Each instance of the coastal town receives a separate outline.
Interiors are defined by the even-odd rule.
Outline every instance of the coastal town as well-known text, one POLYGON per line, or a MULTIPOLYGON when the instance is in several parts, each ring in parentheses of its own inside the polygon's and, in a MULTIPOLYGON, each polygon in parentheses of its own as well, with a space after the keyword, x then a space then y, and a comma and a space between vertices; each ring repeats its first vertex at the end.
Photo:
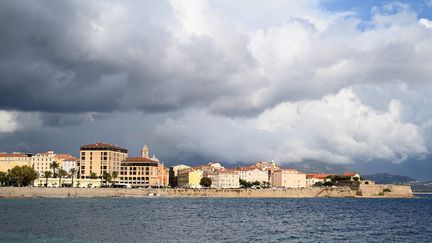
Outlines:
POLYGON ((275 161, 260 161, 247 166, 240 166, 233 168, 225 168, 221 163, 215 162, 197 166, 192 166, 181 164, 168 167, 154 155, 150 156, 150 150, 146 144, 141 149, 139 157, 128 156, 128 150, 119 146, 106 143, 98 142, 80 146, 79 158, 69 154, 57 153, 50 151, 35 154, 27 153, 0 153, 0 161, 1 185, 6 186, 63 187, 74 187, 89 188, 106 187, 129 188, 215 188, 251 188, 255 189, 268 188, 305 188, 315 186, 322 186, 349 185, 353 182, 369 184, 373 184, 373 181, 365 180, 356 172, 348 172, 340 175, 332 174, 309 174, 293 169, 280 167, 275 161), (29 179, 25 180, 26 175, 18 175, 21 167, 35 172, 29 179))

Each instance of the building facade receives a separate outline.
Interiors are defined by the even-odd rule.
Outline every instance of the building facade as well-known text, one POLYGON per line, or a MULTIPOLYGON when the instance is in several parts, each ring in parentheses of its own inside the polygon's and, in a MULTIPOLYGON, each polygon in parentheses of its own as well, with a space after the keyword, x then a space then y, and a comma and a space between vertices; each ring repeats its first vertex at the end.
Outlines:
POLYGON ((129 157, 122 161, 121 164, 119 178, 120 183, 128 184, 135 188, 140 187, 146 187, 150 186, 153 187, 162 186, 161 182, 159 178, 158 167, 158 162, 151 160, 147 158, 137 157, 129 157))
POLYGON ((270 184, 271 182, 272 187, 293 188, 305 188, 306 186, 306 174, 305 174, 294 169, 276 169, 278 170, 273 170, 271 174, 271 179, 270 184))
POLYGON ((201 187, 200 182, 203 176, 203 171, 197 169, 189 168, 191 169, 180 170, 178 173, 178 185, 179 187, 192 188, 199 188, 201 187))
POLYGON ((169 185, 172 187, 177 187, 178 185, 178 172, 181 170, 188 169, 192 167, 185 165, 176 165, 171 167, 170 166, 169 173, 169 185))
POLYGON ((9 172, 7 171, 17 166, 25 166, 23 165, 31 166, 31 158, 29 155, 22 153, 0 153, 0 171, 3 172, 9 172))
POLYGON ((129 157, 121 161, 120 173, 119 174, 120 183, 129 185, 134 188, 141 187, 164 187, 168 186, 168 172, 166 168, 159 159, 158 159, 153 155, 152 159, 149 156, 149 150, 147 145, 144 145, 141 151, 141 157, 129 157))
POLYGON ((236 172, 239 176, 240 179, 249 182, 254 182, 258 181, 258 182, 262 183, 266 182, 267 184, 269 181, 269 171, 265 170, 262 170, 255 167, 241 167, 233 169, 230 170, 236 172))
POLYGON ((104 172, 111 173, 115 171, 120 172, 121 162, 128 157, 127 149, 119 147, 120 146, 104 143, 96 143, 92 144, 82 145, 80 148, 79 173, 79 178, 90 178, 91 174, 95 173, 98 177, 103 175, 104 172))
POLYGON ((240 182, 239 184, 240 176, 236 172, 230 171, 219 171, 215 173, 210 173, 206 176, 208 177, 212 180, 212 184, 211 187, 214 188, 240 188, 240 182))
POLYGON ((35 155, 31 157, 31 163, 36 172, 38 173, 40 177, 43 177, 45 171, 52 171, 51 165, 53 162, 57 162, 59 164, 59 168, 56 170, 61 169, 62 169, 69 173, 71 168, 75 168, 78 169, 78 159, 73 156, 69 154, 55 154, 54 151, 49 151, 42 153, 38 153, 35 155))

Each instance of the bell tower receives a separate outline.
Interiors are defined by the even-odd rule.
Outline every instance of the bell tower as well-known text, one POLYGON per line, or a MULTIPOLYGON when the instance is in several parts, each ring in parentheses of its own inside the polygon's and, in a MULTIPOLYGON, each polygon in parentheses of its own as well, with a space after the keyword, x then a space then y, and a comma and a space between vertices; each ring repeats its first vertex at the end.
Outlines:
POLYGON ((146 144, 145 144, 142 149, 141 152, 141 157, 145 158, 149 158, 149 150, 146 144))

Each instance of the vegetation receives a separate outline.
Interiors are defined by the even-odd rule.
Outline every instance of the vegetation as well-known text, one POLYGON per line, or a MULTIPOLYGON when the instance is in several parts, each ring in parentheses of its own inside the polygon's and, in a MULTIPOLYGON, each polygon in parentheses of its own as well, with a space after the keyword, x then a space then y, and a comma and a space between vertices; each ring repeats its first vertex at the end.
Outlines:
POLYGON ((62 178, 67 176, 68 174, 65 170, 61 168, 58 172, 59 182, 59 187, 60 187, 62 186, 61 181, 62 178))
POLYGON ((98 177, 96 173, 94 172, 93 171, 90 175, 90 179, 97 179, 98 177))
POLYGON ((338 175, 332 175, 326 178, 331 178, 329 179, 333 182, 342 181, 350 181, 351 179, 352 178, 348 176, 338 175))
POLYGON ((52 175, 52 172, 50 171, 45 171, 44 173, 44 177, 46 181, 45 186, 46 188, 48 185, 48 177, 49 179, 52 175))
POLYGON ((246 188, 250 188, 254 186, 260 186, 261 184, 261 183, 257 181, 253 182, 250 182, 240 179, 240 183, 239 181, 241 187, 246 188))
POLYGON ((388 188, 386 188, 382 190, 384 191, 382 192, 390 192, 392 191, 388 188))
POLYGON ((102 178, 105 182, 110 183, 112 180, 112 175, 108 172, 103 172, 102 178))
POLYGON ((212 183, 212 182, 211 178, 205 177, 203 177, 200 182, 200 185, 203 187, 211 187, 212 183))
POLYGON ((7 173, 3 172, 0 172, 0 186, 1 186, 5 185, 8 180, 8 178, 7 173))
POLYGON ((112 183, 115 184, 115 181, 118 176, 118 172, 117 171, 113 171, 112 174, 112 178, 114 182, 112 183))
POLYGON ((38 176, 36 171, 32 167, 25 165, 23 166, 16 166, 10 170, 7 174, 3 173, 0 179, 2 184, 16 186, 29 186, 38 176))
POLYGON ((75 168, 71 168, 69 172, 71 177, 72 184, 71 187, 74 187, 74 177, 77 173, 77 169, 75 168))
POLYGON ((55 179, 57 175, 56 172, 56 168, 57 170, 60 166, 59 163, 58 163, 55 161, 50 164, 50 168, 53 169, 53 176, 55 179))

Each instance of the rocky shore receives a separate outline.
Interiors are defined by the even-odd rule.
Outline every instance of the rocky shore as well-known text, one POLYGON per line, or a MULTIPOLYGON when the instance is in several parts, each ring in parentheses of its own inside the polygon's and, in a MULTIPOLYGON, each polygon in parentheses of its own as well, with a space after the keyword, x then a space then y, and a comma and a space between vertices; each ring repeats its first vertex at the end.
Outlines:
POLYGON ((10 187, 0 187, 0 198, 30 198, 34 197, 49 198, 77 198, 81 197, 85 198, 124 197, 196 197, 247 198, 343 198, 363 197, 368 198, 372 197, 383 198, 412 198, 413 194, 409 186, 391 185, 374 185, 372 186, 363 186, 355 190, 348 187, 328 188, 313 187, 298 189, 202 189, 133 189, 111 188, 48 188, 30 187, 26 188, 10 187))

